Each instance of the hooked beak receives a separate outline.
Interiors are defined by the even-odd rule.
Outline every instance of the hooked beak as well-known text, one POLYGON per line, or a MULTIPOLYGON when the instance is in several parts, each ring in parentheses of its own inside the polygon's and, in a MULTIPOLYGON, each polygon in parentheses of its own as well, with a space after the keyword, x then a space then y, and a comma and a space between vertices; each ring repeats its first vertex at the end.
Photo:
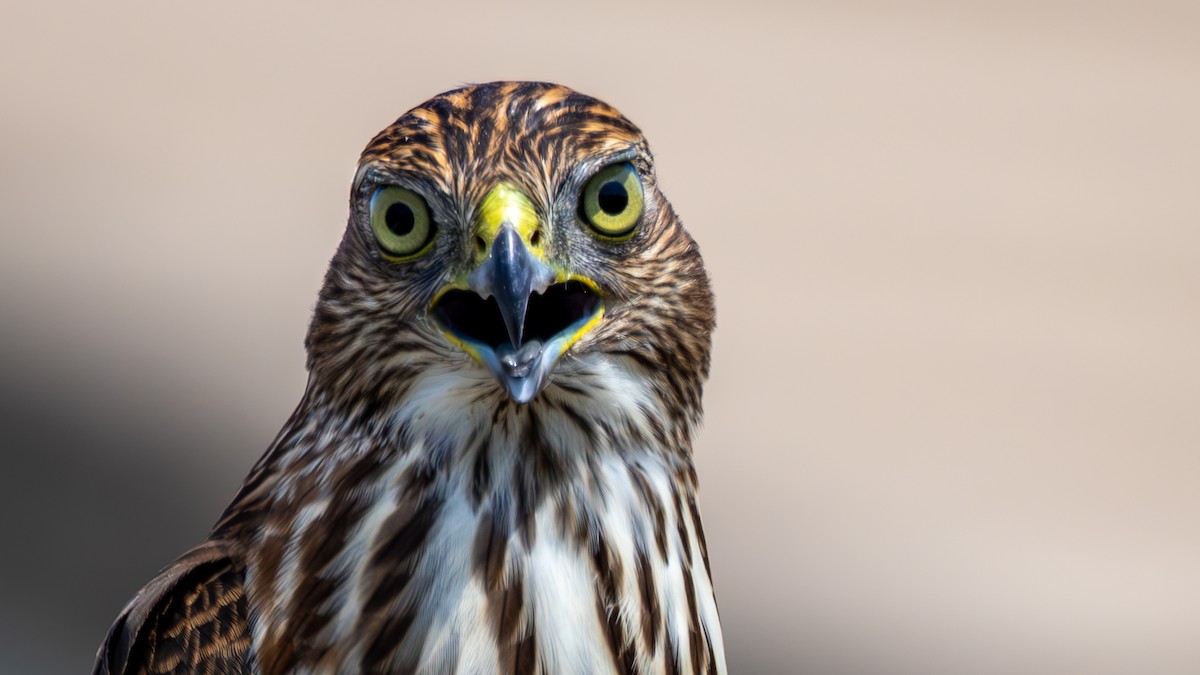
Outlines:
POLYGON ((562 354, 600 320, 604 307, 596 285, 586 278, 558 273, 545 261, 537 231, 537 218, 530 201, 517 190, 503 184, 493 189, 483 202, 475 235, 485 242, 486 255, 461 283, 449 285, 436 296, 431 311, 450 339, 487 367, 516 403, 529 403, 548 383, 551 373, 562 354))
POLYGON ((533 256, 513 227, 503 223, 491 247, 490 254, 483 264, 468 276, 468 287, 485 300, 495 297, 512 346, 521 347, 530 294, 536 290, 541 293, 554 280, 555 274, 547 265, 533 256))

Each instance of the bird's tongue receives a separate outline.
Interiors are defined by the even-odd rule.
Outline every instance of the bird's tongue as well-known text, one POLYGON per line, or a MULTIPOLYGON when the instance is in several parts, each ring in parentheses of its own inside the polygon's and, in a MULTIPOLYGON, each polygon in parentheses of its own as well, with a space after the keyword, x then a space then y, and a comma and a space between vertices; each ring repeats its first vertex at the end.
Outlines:
POLYGON ((496 349, 498 360, 508 377, 521 378, 528 376, 542 352, 543 344, 540 340, 532 339, 524 342, 520 348, 515 348, 509 343, 505 343, 496 349))

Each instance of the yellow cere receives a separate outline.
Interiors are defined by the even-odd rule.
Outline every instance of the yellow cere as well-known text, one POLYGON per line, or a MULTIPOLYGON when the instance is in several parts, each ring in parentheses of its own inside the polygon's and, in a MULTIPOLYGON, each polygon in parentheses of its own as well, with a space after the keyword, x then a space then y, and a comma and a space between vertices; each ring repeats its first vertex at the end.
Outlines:
POLYGON ((484 243, 483 251, 475 253, 481 261, 485 258, 502 225, 506 223, 515 229, 523 242, 527 244, 531 252, 540 260, 545 261, 544 247, 532 244, 533 235, 538 229, 538 217, 532 201, 517 188, 507 183, 500 183, 490 190, 481 202, 474 232, 484 243))
MULTIPOLYGON (((502 225, 507 223, 516 229, 521 239, 537 259, 550 264, 546 258, 544 245, 534 246, 530 241, 538 227, 537 213, 530 199, 517 188, 507 183, 499 183, 485 195, 479 207, 474 232, 483 245, 474 252, 474 266, 481 265, 487 257, 502 225)), ((447 291, 467 288, 467 272, 463 272, 436 293, 430 304, 431 308, 447 291)), ((552 265, 561 277, 562 271, 552 265)))

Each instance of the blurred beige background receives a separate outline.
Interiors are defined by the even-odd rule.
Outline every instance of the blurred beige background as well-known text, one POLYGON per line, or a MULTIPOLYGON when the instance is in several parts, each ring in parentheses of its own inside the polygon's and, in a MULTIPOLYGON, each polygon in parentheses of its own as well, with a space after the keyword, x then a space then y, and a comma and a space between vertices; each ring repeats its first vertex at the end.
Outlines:
POLYGON ((323 271, 345 225, 348 185, 359 150, 373 134, 412 105, 462 82, 512 78, 556 80, 611 102, 642 126, 657 154, 661 183, 701 244, 718 292, 719 321, 706 427, 696 452, 732 671, 750 674, 1200 674, 1200 7, 1194 2, 926 2, 900 9, 888 3, 560 4, 157 2, 0 4, 0 513, 0 674, 83 673, 117 609, 160 566, 201 538, 300 396, 304 382, 302 338, 323 271))

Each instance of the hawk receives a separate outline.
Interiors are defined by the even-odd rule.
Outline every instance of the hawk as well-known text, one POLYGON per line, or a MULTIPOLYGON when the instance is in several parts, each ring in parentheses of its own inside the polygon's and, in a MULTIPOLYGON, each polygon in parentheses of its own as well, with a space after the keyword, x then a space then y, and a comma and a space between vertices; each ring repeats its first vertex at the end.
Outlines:
POLYGON ((658 187, 651 153, 640 130, 611 106, 560 85, 502 82, 460 88, 437 96, 406 113, 367 145, 352 184, 348 227, 329 267, 306 338, 308 385, 298 406, 204 542, 165 568, 125 607, 99 650, 94 672, 105 675, 343 673, 646 675, 726 673, 723 643, 697 500, 697 478, 691 451, 709 366, 714 307, 708 277, 696 245, 658 187))

